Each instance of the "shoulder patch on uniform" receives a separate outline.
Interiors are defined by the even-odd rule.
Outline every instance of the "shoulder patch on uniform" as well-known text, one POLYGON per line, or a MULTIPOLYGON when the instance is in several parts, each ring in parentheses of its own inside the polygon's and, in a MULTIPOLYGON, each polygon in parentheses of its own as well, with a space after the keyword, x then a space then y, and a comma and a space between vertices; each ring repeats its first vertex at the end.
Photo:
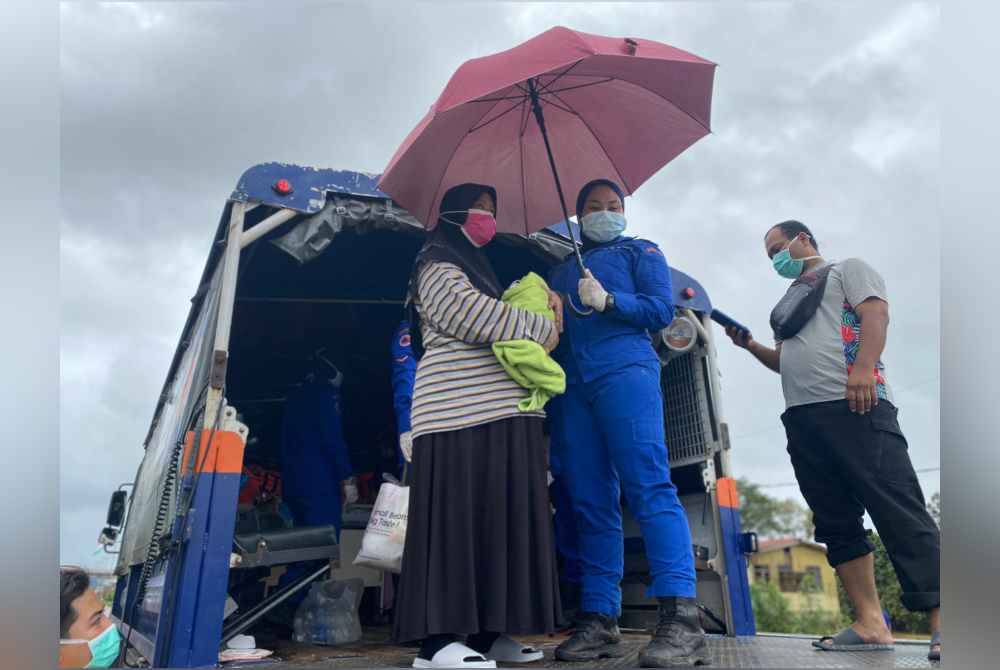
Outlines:
POLYGON ((399 339, 399 347, 409 347, 411 344, 411 337, 409 332, 404 332, 399 339))
POLYGON ((648 246, 643 250, 647 253, 653 253, 658 254, 662 256, 663 254, 661 250, 658 247, 654 246, 648 246))

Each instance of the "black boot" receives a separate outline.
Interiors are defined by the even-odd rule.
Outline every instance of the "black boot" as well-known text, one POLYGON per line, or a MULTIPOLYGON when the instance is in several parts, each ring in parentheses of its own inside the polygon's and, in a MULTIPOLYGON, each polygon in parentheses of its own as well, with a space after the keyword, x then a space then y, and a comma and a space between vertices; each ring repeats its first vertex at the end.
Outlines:
POLYGON ((589 612, 582 612, 577 619, 575 632, 566 640, 555 649, 555 658, 562 661, 588 661, 608 657, 616 657, 624 655, 627 651, 620 646, 621 636, 615 619, 601 614, 589 612))
POLYGON ((659 597, 658 623, 651 642, 639 655, 639 663, 641 667, 651 667, 666 668, 678 666, 708 665, 710 661, 704 633, 700 624, 698 608, 695 599, 682 597, 659 597))

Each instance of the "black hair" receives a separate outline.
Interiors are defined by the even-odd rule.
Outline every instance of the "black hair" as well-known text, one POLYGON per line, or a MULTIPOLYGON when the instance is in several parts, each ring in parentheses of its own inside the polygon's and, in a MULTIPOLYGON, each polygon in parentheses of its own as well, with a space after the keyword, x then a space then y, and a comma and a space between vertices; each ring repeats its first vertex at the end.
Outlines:
POLYGON ((819 252, 819 246, 815 237, 807 226, 801 222, 796 220, 789 220, 776 224, 768 229, 767 233, 776 228, 781 230, 786 239, 791 240, 795 238, 799 233, 805 233, 808 237, 815 250, 819 252))
POLYGON ((86 572, 78 568, 60 568, 60 638, 66 638, 69 634, 69 628, 76 622, 78 614, 71 604, 90 588, 90 579, 86 572))
POLYGON ((492 199, 497 213, 499 213, 499 204, 496 190, 491 186, 472 183, 464 183, 451 188, 443 195, 439 212, 452 212, 445 217, 439 217, 437 227, 445 223, 452 223, 460 226, 465 223, 466 214, 465 210, 469 209, 483 193, 488 193, 492 199))
POLYGON ((621 201, 624 209, 625 196, 621 187, 616 183, 610 180, 604 179, 595 179, 584 185, 579 192, 576 203, 576 214, 578 223, 579 223, 587 198, 592 190, 600 186, 606 186, 616 193, 621 201))

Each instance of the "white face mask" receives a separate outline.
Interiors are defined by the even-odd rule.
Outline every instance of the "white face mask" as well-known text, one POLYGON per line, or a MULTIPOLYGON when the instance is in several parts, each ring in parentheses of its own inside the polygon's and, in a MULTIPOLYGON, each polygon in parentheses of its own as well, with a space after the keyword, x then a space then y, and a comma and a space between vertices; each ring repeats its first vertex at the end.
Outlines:
POLYGON ((583 216, 580 221, 582 233, 590 240, 600 243, 608 242, 617 238, 624 232, 627 224, 624 214, 608 210, 599 210, 583 216))

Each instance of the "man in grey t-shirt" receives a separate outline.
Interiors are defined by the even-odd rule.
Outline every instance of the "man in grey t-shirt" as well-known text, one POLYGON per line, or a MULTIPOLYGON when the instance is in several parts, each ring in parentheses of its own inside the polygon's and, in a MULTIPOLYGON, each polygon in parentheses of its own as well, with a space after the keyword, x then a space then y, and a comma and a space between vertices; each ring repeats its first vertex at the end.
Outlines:
POLYGON ((912 611, 929 611, 933 636, 929 658, 940 657, 940 532, 925 507, 925 501, 912 466, 881 356, 886 342, 889 303, 883 278, 868 264, 857 258, 829 262, 820 256, 816 239, 803 223, 788 220, 767 230, 765 248, 777 273, 794 282, 772 316, 776 345, 774 350, 754 340, 747 332, 729 328, 726 333, 767 367, 780 374, 787 408, 782 417, 788 440, 788 450, 800 489, 813 513, 816 540, 827 545, 829 562, 838 572, 858 617, 849 629, 813 643, 821 649, 892 649, 893 636, 884 622, 875 583, 873 549, 861 519, 868 511, 892 561, 902 589, 902 604, 912 611))
MULTIPOLYGON (((851 258, 838 262, 831 262, 821 258, 814 258, 808 272, 817 272, 830 265, 823 297, 814 315, 795 336, 783 341, 776 337, 780 358, 780 373, 787 408, 814 403, 850 399, 847 392, 849 377, 860 349, 860 311, 872 311, 871 320, 880 319, 886 321, 877 331, 883 331, 887 321, 888 300, 883 279, 870 265, 858 258, 851 258)), ((870 412, 875 399, 893 401, 883 363, 876 357, 874 364, 859 373, 853 383, 856 403, 862 413, 870 412)), ((879 339, 884 346, 884 332, 879 339)))

